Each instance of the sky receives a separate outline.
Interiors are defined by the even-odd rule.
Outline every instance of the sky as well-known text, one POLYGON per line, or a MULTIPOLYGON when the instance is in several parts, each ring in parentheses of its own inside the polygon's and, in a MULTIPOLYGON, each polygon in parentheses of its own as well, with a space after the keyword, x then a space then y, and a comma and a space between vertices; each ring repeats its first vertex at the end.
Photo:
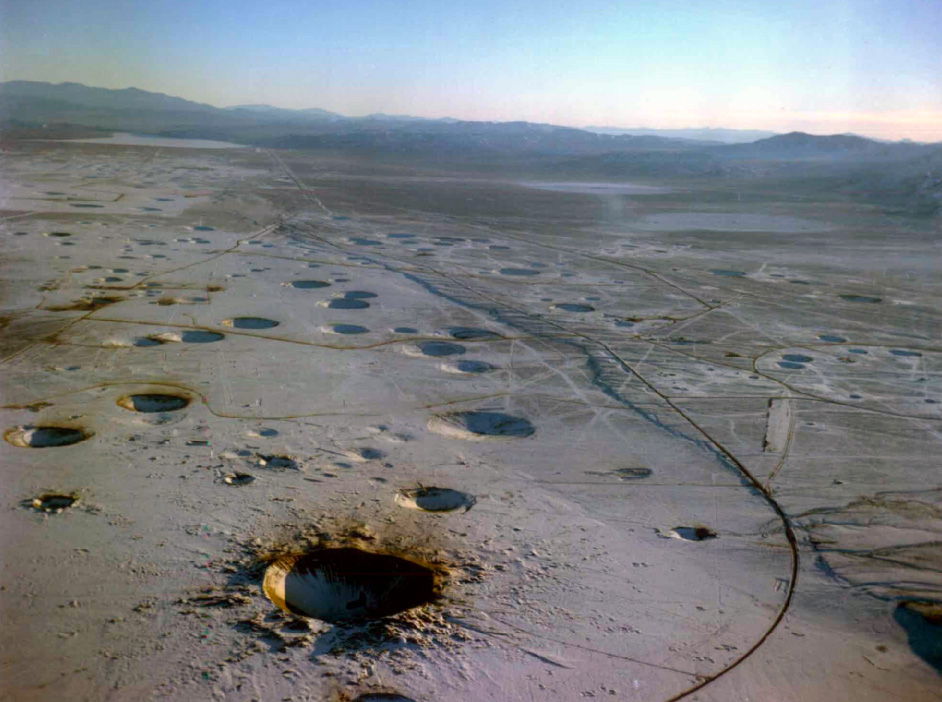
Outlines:
POLYGON ((0 0, 0 80, 72 81, 106 88, 136 87, 220 106, 260 102, 290 108, 320 107, 352 116, 377 112, 481 120, 523 120, 578 126, 750 128, 821 133, 851 132, 883 138, 942 142, 942 0, 446 0, 0 0))

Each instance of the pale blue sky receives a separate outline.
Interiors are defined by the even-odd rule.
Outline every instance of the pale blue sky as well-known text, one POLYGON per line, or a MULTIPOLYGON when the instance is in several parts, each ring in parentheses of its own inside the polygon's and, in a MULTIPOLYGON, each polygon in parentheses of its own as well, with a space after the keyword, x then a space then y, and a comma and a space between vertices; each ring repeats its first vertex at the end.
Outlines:
POLYGON ((942 140, 942 0, 693 0, 603 1, 477 0, 470 2, 415 0, 0 0, 0 63, 2 78, 76 82, 112 88, 134 86, 218 105, 263 102, 286 107, 320 107, 348 114, 383 112, 493 120, 521 119, 562 124, 672 127, 713 126, 800 129, 822 133, 852 131, 879 136, 942 140))

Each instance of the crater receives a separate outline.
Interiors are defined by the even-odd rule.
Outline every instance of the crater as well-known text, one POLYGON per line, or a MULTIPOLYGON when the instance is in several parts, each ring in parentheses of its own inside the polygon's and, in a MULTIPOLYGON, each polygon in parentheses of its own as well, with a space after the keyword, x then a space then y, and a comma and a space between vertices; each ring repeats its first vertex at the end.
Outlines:
POLYGON ((469 374, 476 374, 488 372, 497 369, 493 365, 484 361, 476 360, 460 360, 448 363, 443 363, 441 366, 442 370, 452 373, 469 374))
POLYGON ((503 439, 524 438, 530 436, 535 432, 535 428, 529 420, 500 412, 482 411, 463 411, 433 416, 428 423, 428 429, 445 437, 472 440, 503 439))
POLYGON ((690 541, 702 541, 710 539, 717 538, 716 532, 704 526, 679 526, 672 529, 669 533, 669 537, 690 541))
POLYGON ((587 304, 573 303, 558 303, 551 306, 555 309, 571 312, 576 312, 581 313, 594 311, 596 309, 592 306, 587 304))
POLYGON ((397 492, 395 499, 399 505, 409 508, 429 512, 451 512, 460 509, 467 511, 475 504, 476 498, 466 493, 448 488, 430 487, 421 486, 414 489, 402 489, 397 492))
POLYGON ((386 692, 372 692, 358 695, 352 702, 417 702, 413 699, 396 693, 386 692))
POLYGON ((711 269, 710 272, 714 275, 726 277, 743 277, 747 274, 743 271, 723 269, 711 269))
POLYGON ((776 364, 784 369, 797 370, 806 368, 802 363, 800 363, 790 361, 780 361, 776 364))
POLYGON ((273 328, 281 324, 277 321, 259 317, 238 317, 222 321, 222 325, 238 329, 260 330, 273 328))
POLYGON ((9 443, 18 447, 41 448, 65 446, 77 443, 90 438, 94 435, 93 432, 71 427, 45 426, 33 426, 29 425, 16 427, 7 430, 4 435, 4 439, 9 443))
POLYGON ((225 338, 225 335, 221 333, 201 330, 186 330, 180 336, 180 340, 187 343, 210 343, 219 341, 225 338))
POLYGON ((370 307, 369 303, 363 300, 354 298, 344 297, 342 298, 334 298, 323 304, 328 308, 333 309, 345 309, 349 310, 358 309, 365 309, 370 307))
POLYGON ((258 465, 275 470, 298 469, 298 464, 296 460, 288 456, 282 455, 264 455, 258 454, 258 465))
POLYGON ((384 457, 385 454, 381 451, 377 449, 368 447, 361 447, 343 451, 342 454, 348 458, 357 462, 364 462, 372 460, 378 460, 384 457))
POLYGON ((422 341, 414 345, 420 355, 431 357, 444 357, 464 354, 466 351, 465 347, 461 345, 442 341, 422 341))
POLYGON ((78 502, 78 496, 73 494, 45 493, 24 502, 27 506, 37 511, 49 514, 57 514, 73 506, 78 502))
POLYGON ((250 484, 256 480, 256 479, 252 474, 236 472, 238 473, 231 473, 224 476, 223 481, 228 485, 240 487, 250 484))
POLYGON ((126 409, 138 412, 147 413, 170 412, 185 408, 190 402, 189 398, 178 395, 151 393, 137 394, 127 395, 117 400, 117 404, 126 409))
POLYGON ((355 290, 353 291, 348 291, 344 293, 344 297, 350 299, 372 299, 378 297, 378 294, 368 291, 355 290))
POLYGON ((636 467, 625 467, 616 469, 612 471, 615 475, 624 480, 642 479, 652 476, 652 469, 645 467, 638 466, 636 467))
POLYGON ((297 280, 290 283, 291 286, 298 289, 318 289, 330 286, 329 282, 318 280, 297 280))
POLYGON ((840 298, 849 302, 868 303, 876 304, 882 302, 882 298, 875 296, 851 294, 841 294, 840 298))
POLYGON ((334 324, 322 329, 327 332, 340 334, 351 335, 361 334, 369 332, 368 328, 363 326, 351 324, 334 324))
POLYGON ((902 600, 897 605, 892 618, 906 631, 910 647, 914 653, 942 674, 942 603, 934 601, 902 600))
POLYGON ((496 332, 487 329, 468 327, 450 327, 447 332, 455 339, 460 340, 495 339, 504 338, 496 332))
POLYGON ((499 269, 499 273, 503 275, 514 276, 534 276, 539 275, 540 271, 534 270, 532 269, 508 267, 499 269))
POLYGON ((284 557, 269 565, 264 574, 263 591, 274 604, 285 611, 331 623, 348 623, 382 619, 432 602, 439 598, 441 584, 437 573, 430 568, 406 558, 348 547, 318 549, 299 556, 284 557))
POLYGON ((901 349, 890 349, 889 352, 892 355, 900 357, 921 357, 922 353, 919 352, 901 349))
POLYGON ((782 358, 786 361, 794 363, 809 363, 813 361, 813 358, 809 356, 801 354, 783 354, 782 358))
POLYGON ((820 334, 818 337, 820 340, 831 343, 843 343, 847 341, 846 338, 837 335, 829 334, 820 334))

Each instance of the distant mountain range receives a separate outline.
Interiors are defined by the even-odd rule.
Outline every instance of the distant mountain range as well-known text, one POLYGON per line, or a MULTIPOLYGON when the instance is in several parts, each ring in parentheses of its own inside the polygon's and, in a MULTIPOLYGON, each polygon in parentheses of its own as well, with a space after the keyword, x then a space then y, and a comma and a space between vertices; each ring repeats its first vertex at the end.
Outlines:
POLYGON ((776 132, 761 130, 750 130, 719 128, 654 129, 650 128, 629 128, 588 126, 583 129, 602 134, 644 136, 654 136, 687 140, 720 143, 742 143, 751 142, 776 135, 776 132))
POLYGON ((828 188, 921 213, 942 213, 942 145, 879 141, 849 134, 820 136, 797 132, 778 134, 753 130, 705 129, 659 130, 655 129, 577 128, 527 122, 489 122, 379 114, 353 118, 317 108, 297 110, 254 104, 223 108, 132 88, 112 90, 71 83, 54 84, 25 81, 0 82, 0 135, 7 139, 87 135, 90 130, 125 131, 168 136, 216 139, 263 147, 316 150, 348 154, 384 155, 452 168, 494 168, 579 177, 709 177, 788 180, 828 188))

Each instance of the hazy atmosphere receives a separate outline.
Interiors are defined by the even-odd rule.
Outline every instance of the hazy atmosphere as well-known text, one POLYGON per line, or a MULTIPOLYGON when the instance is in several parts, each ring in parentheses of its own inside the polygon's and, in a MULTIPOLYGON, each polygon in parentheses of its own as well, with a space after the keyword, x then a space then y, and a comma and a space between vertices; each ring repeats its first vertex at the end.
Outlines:
POLYGON ((136 87, 221 106, 259 102, 294 108, 317 107, 354 116, 378 112, 477 120, 525 120, 574 126, 659 127, 727 127, 822 133, 852 132, 886 139, 942 140, 942 4, 933 0, 796 0, 778 3, 735 0, 623 2, 595 0, 573 3, 532 0, 483 0, 471 3, 376 0, 231 0, 127 2, 120 0, 2 0, 0 14, 3 80, 72 81, 109 88, 136 87))

